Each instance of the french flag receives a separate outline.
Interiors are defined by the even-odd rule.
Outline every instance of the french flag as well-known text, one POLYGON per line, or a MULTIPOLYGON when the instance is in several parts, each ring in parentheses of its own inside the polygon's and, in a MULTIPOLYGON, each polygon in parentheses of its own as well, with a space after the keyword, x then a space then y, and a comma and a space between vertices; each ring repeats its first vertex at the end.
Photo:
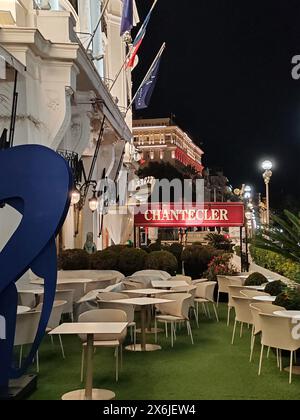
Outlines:
POLYGON ((134 66, 136 57, 144 38, 146 34, 147 27, 149 23, 152 13, 153 10, 157 2, 157 0, 155 0, 155 1, 145 20, 138 33, 133 42, 132 48, 132 52, 129 58, 129 60, 127 64, 127 68, 133 68, 134 66))

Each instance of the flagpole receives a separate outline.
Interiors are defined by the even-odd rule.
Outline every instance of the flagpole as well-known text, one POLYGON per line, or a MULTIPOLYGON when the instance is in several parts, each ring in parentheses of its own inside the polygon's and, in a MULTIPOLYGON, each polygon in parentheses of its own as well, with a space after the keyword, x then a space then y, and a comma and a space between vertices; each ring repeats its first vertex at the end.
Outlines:
POLYGON ((89 49, 93 41, 97 31, 100 25, 101 21, 108 6, 110 0, 106 0, 106 3, 104 5, 100 15, 99 19, 95 28, 93 32, 90 40, 86 48, 86 50, 90 50, 89 49))
POLYGON ((150 68, 145 77, 140 85, 131 101, 126 110, 125 117, 126 117, 129 110, 133 104, 138 94, 138 93, 148 78, 152 71, 158 59, 160 58, 164 51, 166 47, 166 43, 164 42, 162 46, 154 60, 150 68))
MULTIPOLYGON (((126 56, 125 60, 115 78, 112 84, 112 85, 109 90, 111 92, 116 83, 120 76, 130 56, 132 51, 133 51, 133 47, 132 45, 127 55, 126 56)), ((148 15, 151 14, 155 7, 158 1, 159 0, 154 0, 154 1, 150 10, 148 13, 148 15)), ((138 37, 138 34, 137 35, 138 37)))

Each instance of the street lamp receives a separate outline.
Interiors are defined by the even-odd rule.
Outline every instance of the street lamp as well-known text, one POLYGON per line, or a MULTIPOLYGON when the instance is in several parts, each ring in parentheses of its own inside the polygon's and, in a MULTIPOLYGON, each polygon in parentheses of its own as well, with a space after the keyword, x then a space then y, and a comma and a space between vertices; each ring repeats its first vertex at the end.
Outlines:
POLYGON ((269 227, 270 223, 270 205, 269 190, 269 186, 272 175, 272 171, 271 170, 273 167, 273 165, 271 161, 269 160, 267 160, 262 163, 262 169, 264 170, 263 177, 266 187, 266 197, 267 217, 267 224, 269 227))
POLYGON ((247 201, 248 198, 248 201, 251 197, 252 188, 250 186, 246 185, 244 188, 244 197, 247 201))
POLYGON ((71 193, 71 205, 77 205, 79 202, 81 198, 81 194, 79 190, 76 187, 71 193))
POLYGON ((90 185, 94 186, 93 187, 93 193, 92 197, 88 200, 90 211, 94 212, 97 210, 99 202, 96 191, 97 183, 96 181, 87 181, 79 188, 75 187, 71 193, 71 205, 75 205, 78 210, 82 210, 84 203, 85 192, 90 185))
POLYGON ((99 202, 97 197, 96 195, 96 191, 94 188, 93 193, 92 199, 91 197, 89 200, 89 206, 90 210, 94 213, 97 210, 99 202))

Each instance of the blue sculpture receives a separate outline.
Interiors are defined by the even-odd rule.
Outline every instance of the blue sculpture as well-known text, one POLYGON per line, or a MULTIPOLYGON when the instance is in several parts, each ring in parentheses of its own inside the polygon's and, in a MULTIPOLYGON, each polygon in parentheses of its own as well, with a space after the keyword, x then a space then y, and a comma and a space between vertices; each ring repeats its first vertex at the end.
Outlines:
POLYGON ((23 217, 18 228, 0 254, 0 317, 2 328, 2 338, 0 335, 0 393, 2 397, 7 394, 9 379, 22 377, 31 363, 43 338, 51 312, 55 295, 57 276, 57 263, 55 239, 65 220, 70 204, 70 194, 73 184, 72 174, 66 161, 53 151, 43 146, 27 145, 0 151, 0 203, 6 203, 21 213, 23 217), (45 283, 45 298, 40 322, 35 341, 28 356, 23 363, 20 369, 13 368, 13 348, 15 333, 17 305, 17 291, 15 282, 30 269, 38 276, 43 278, 45 283))

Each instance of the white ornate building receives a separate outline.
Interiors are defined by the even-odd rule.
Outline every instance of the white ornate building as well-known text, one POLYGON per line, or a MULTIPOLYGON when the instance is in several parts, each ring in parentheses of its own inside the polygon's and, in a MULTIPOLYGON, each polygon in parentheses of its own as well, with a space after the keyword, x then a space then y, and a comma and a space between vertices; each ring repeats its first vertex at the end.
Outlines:
MULTIPOLYGON (((15 70, 18 70, 17 90, 18 96, 14 137, 14 145, 27 144, 41 144, 70 155, 74 154, 83 159, 85 170, 89 173, 104 116, 105 116, 104 134, 92 178, 98 182, 103 178, 114 182, 119 180, 123 190, 127 191, 126 185, 133 176, 134 154, 135 150, 132 145, 132 115, 130 109, 125 119, 123 114, 131 100, 131 73, 123 69, 111 92, 111 86, 126 57, 126 44, 120 36, 120 27, 122 7, 122 0, 110 0, 90 46, 91 36, 99 20, 104 1, 96 0, 0 0, 0 54, 6 62, 6 76, 0 80, 0 136, 5 128, 10 131, 14 86, 15 70)), ((114 243, 126 242, 131 232, 132 220, 129 216, 102 216, 102 208, 100 204, 95 214, 90 211, 86 201, 83 211, 78 213, 72 205, 60 239, 60 247, 65 248, 82 247, 87 232, 93 231, 99 249, 114 243)), ((9 208, 4 208, 0 215, 0 249, 15 228, 18 218, 9 208)), ((127 197, 122 196, 117 203, 126 205, 127 197)), ((135 20, 138 21, 138 16, 135 12, 135 20)), ((86 199, 92 194, 90 190, 86 199)), ((113 201, 110 205, 117 204, 113 201)))

